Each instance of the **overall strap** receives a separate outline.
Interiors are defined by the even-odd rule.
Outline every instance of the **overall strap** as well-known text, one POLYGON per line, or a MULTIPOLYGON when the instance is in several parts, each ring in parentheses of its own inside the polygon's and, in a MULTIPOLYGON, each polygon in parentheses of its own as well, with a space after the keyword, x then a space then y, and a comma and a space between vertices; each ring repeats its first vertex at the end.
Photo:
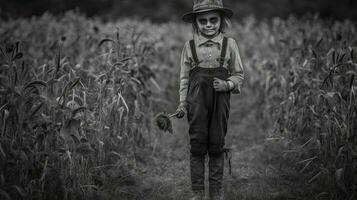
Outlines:
POLYGON ((199 62, 198 59, 195 46, 194 40, 190 40, 190 43, 191 53, 193 57, 193 59, 196 65, 198 65, 199 62))
POLYGON ((222 49, 220 59, 220 67, 223 67, 224 61, 226 56, 227 46, 227 37, 224 37, 223 40, 222 49))

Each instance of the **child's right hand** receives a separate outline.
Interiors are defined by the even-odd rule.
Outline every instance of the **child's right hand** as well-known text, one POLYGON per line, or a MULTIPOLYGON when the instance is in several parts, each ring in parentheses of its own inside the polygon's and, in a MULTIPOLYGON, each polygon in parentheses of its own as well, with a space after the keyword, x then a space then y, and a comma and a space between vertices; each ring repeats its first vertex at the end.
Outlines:
POLYGON ((185 111, 186 109, 184 104, 180 103, 180 104, 176 110, 176 116, 177 118, 181 118, 185 116, 185 111))

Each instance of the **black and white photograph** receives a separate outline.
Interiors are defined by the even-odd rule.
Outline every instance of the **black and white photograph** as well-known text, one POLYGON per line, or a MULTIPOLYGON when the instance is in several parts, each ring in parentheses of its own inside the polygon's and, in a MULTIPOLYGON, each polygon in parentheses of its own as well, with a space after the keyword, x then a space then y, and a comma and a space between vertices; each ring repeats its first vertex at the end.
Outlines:
POLYGON ((0 200, 356 200, 357 195, 357 1, 352 0, 92 0, 0 0, 0 200))

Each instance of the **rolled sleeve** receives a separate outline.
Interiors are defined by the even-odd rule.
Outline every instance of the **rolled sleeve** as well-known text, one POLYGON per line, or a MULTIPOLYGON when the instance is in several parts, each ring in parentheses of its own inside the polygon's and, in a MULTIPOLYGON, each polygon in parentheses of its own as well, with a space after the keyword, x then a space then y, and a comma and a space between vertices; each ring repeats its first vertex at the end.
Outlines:
POLYGON ((229 38, 229 43, 228 41, 230 53, 230 62, 228 68, 230 73, 229 76, 228 80, 232 81, 234 85, 234 87, 231 92, 236 94, 240 94, 241 92, 241 86, 243 82, 244 78, 244 70, 242 62, 240 55, 238 46, 236 42, 233 38, 229 38))
POLYGON ((186 42, 182 51, 180 65, 181 69, 180 70, 180 87, 179 91, 180 97, 180 104, 186 104, 186 100, 188 87, 189 78, 189 74, 191 63, 189 47, 189 42, 186 42))

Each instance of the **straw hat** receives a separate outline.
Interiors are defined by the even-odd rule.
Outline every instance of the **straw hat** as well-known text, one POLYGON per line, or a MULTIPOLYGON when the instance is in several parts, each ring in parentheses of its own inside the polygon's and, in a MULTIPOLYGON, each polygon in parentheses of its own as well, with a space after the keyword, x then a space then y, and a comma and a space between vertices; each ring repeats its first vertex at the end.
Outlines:
POLYGON ((195 14, 209 11, 216 10, 221 12, 226 16, 229 18, 233 15, 233 11, 229 9, 223 7, 223 5, 222 0, 193 0, 194 5, 193 6, 193 11, 187 13, 182 16, 183 21, 190 23, 192 23, 193 19, 195 14))

